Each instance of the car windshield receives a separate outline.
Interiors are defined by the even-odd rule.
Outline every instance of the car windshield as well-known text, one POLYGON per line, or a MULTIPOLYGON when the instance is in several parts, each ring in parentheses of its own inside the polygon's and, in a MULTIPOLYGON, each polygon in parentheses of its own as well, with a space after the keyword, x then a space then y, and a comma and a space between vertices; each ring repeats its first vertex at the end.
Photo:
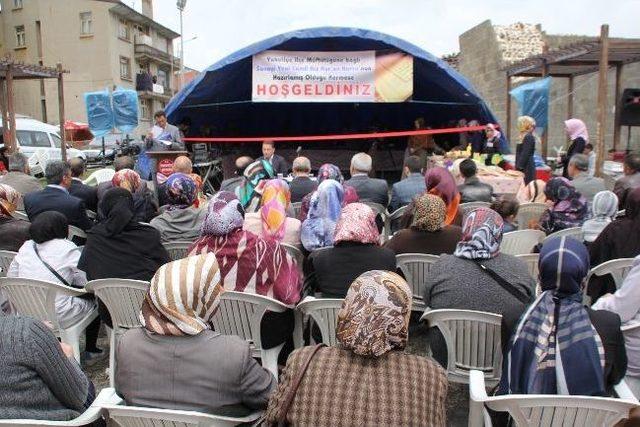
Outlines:
POLYGON ((54 134, 50 134, 54 142, 54 144, 56 148, 60 148, 61 146, 61 138, 54 134))

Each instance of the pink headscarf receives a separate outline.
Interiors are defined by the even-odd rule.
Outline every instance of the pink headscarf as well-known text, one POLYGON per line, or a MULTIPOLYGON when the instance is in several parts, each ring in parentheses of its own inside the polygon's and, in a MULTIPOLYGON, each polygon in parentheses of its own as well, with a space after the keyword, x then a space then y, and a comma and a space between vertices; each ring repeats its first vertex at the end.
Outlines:
POLYGON ((266 182, 264 186, 261 201, 260 215, 262 222, 262 236, 267 239, 274 239, 277 241, 282 241, 285 235, 287 215, 286 210, 290 203, 290 191, 288 185, 284 180, 278 179, 273 179, 266 182))
POLYGON ((565 121, 565 126, 567 133, 572 141, 581 136, 587 143, 589 138, 588 133, 587 127, 583 121, 579 119, 572 118, 565 121))
POLYGON ((345 241, 366 244, 378 244, 380 235, 376 223, 376 213, 368 206, 362 203, 351 203, 343 207, 340 217, 335 227, 334 244, 345 241))
POLYGON ((491 129, 493 136, 488 139, 494 139, 499 140, 501 136, 501 132, 496 129, 496 125, 492 124, 493 123, 488 123, 486 126, 486 128, 491 129))

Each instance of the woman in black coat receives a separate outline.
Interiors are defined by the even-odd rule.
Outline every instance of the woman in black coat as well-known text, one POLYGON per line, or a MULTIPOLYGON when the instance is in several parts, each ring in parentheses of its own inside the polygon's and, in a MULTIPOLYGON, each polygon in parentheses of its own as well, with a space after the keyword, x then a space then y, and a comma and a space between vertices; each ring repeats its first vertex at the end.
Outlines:
POLYGON ((574 154, 582 154, 585 148, 585 146, 588 140, 588 132, 586 126, 582 120, 573 118, 565 121, 565 130, 572 142, 568 149, 566 156, 563 157, 561 163, 563 166, 563 177, 569 179, 568 170, 569 161, 574 154))
POLYGON ((534 157, 536 138, 533 133, 536 126, 535 120, 528 116, 522 116, 518 118, 517 123, 518 129, 520 133, 520 140, 517 145, 516 150, 516 169, 524 173, 524 177, 525 185, 528 185, 531 181, 535 180, 536 172, 534 157))

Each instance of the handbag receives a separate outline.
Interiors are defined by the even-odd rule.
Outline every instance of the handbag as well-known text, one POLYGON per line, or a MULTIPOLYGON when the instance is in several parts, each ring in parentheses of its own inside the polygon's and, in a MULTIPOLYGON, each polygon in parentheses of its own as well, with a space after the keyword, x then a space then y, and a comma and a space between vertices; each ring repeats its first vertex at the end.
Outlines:
POLYGON ((483 271, 493 278, 492 279, 524 305, 529 305, 532 301, 532 296, 526 295, 519 289, 513 286, 506 280, 493 270, 486 266, 479 260, 474 260, 474 263, 483 271))
POLYGON ((37 244, 33 241, 33 248, 35 253, 38 258, 51 273, 64 285, 70 287, 72 287, 66 280, 41 257, 37 248, 37 244))

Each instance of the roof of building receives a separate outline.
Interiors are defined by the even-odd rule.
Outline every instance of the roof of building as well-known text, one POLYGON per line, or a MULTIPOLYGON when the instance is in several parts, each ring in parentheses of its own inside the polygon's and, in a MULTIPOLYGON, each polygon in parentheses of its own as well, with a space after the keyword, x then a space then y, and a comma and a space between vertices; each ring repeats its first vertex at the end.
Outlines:
POLYGON ((122 2, 121 1, 117 2, 113 1, 113 3, 118 3, 109 9, 113 13, 130 21, 143 25, 147 25, 157 31, 161 35, 170 39, 174 39, 180 36, 180 34, 162 25, 156 21, 130 7, 122 2))
MULTIPOLYGON (((17 80, 28 79, 57 78, 59 73, 59 71, 55 68, 23 63, 21 62, 14 62, 12 59, 6 58, 0 58, 0 79, 5 79, 9 68, 11 67, 13 79, 17 80)), ((63 73, 68 73, 68 70, 62 70, 63 73)))

